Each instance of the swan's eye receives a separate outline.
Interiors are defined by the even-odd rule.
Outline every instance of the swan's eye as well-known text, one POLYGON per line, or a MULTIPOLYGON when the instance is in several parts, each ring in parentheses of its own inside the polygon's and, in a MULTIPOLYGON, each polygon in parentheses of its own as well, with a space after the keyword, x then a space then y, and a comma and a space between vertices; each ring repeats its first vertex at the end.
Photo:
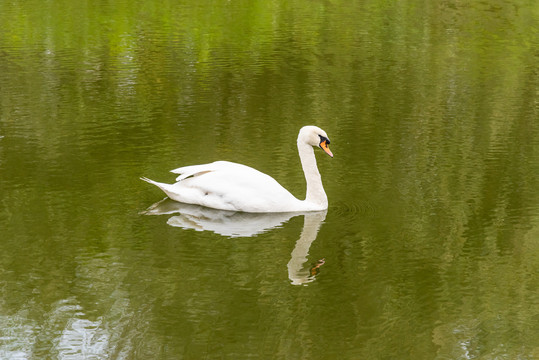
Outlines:
POLYGON ((328 145, 330 144, 330 140, 327 138, 321 135, 319 135, 320 139, 320 144, 324 143, 324 142, 328 145))

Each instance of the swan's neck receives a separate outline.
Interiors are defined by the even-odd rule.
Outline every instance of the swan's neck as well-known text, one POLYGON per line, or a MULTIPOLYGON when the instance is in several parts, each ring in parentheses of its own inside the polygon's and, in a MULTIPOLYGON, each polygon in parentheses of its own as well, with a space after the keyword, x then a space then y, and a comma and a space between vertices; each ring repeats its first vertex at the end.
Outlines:
POLYGON ((326 209, 328 204, 327 197, 324 190, 320 174, 318 170, 313 147, 303 142, 298 141, 298 150, 307 185, 307 189, 305 203, 312 203, 320 207, 320 209, 326 209))

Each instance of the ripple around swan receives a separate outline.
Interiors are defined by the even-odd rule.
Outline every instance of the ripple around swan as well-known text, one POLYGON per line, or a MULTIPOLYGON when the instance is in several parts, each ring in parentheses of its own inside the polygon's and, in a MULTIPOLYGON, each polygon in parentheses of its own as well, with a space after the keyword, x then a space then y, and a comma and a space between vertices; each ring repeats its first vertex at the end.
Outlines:
POLYGON ((375 205, 370 202, 366 201, 350 203, 339 202, 334 205, 330 206, 330 211, 333 215, 337 215, 342 219, 347 221, 352 222, 359 216, 374 216, 377 212, 375 205))

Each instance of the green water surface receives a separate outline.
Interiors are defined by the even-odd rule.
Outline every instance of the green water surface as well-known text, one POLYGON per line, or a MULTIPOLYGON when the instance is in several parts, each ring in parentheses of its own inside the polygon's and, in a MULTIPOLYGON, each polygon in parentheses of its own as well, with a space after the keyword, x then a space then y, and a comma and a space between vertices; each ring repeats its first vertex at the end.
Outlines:
POLYGON ((117 1, 0 1, 0 359, 539 359, 539 6, 537 1, 302 0, 248 1, 117 1), (172 183, 171 168, 223 159, 240 162, 270 174, 300 199, 306 188, 295 146, 298 129, 309 123, 328 131, 334 159, 317 150, 317 159, 330 205, 327 212, 270 216, 213 212, 165 201, 151 207, 165 196, 156 188, 139 180, 141 176, 172 183))

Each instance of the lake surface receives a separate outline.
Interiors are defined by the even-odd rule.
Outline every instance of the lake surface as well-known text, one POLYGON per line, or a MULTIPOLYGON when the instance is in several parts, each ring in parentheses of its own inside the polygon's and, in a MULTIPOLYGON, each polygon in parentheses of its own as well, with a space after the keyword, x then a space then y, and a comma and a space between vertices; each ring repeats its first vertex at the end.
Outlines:
POLYGON ((0 359, 539 359, 539 8, 534 1, 208 1, 29 1, 0 2, 0 359), (317 160, 330 203, 327 213, 261 215, 224 213, 162 200, 164 193, 138 179, 143 176, 172 183, 171 168, 220 160, 238 161, 270 174, 300 199, 306 191, 295 143, 300 126, 316 124, 328 132, 334 159, 317 150, 317 160))

